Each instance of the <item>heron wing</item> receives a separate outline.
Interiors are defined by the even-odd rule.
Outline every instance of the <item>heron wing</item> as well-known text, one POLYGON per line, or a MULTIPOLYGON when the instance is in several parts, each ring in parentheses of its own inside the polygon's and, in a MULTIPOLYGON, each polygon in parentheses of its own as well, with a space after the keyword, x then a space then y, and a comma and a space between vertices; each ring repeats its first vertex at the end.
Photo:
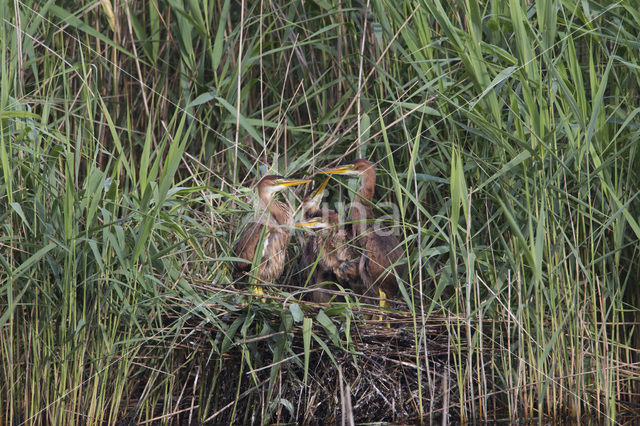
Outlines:
POLYGON ((381 288, 388 296, 393 296, 397 293, 398 285, 394 271, 400 275, 403 273, 403 265, 395 264, 403 257, 403 252, 396 237, 392 235, 387 235, 383 236, 373 233, 366 236, 363 246, 364 251, 362 255, 366 259, 361 264, 365 270, 363 274, 368 276, 369 280, 368 286, 373 286, 381 288), (393 264, 394 268, 390 268, 393 264))
MULTIPOLYGON (((236 256, 247 260, 253 262, 257 245, 259 241, 265 224, 253 222, 243 231, 238 240, 235 248, 236 256)), ((241 271, 245 272, 249 271, 251 267, 251 263, 241 262, 236 262, 236 268, 241 271)), ((267 235, 265 235, 265 240, 266 242, 267 235)))

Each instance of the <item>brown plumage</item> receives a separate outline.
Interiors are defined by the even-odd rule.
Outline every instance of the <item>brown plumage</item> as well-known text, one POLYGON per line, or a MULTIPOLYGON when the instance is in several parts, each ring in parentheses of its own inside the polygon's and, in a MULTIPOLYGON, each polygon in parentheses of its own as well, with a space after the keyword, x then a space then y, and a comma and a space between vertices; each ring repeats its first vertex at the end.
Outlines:
MULTIPOLYGON (((326 269, 319 261, 316 265, 317 253, 316 248, 318 236, 314 233, 300 233, 301 245, 301 256, 299 268, 306 281, 308 277, 307 286, 313 288, 319 284, 326 281, 333 281, 331 271, 326 269), (311 271, 311 277, 307 276, 311 271)), ((326 178, 322 184, 315 188, 305 196, 301 205, 302 216, 305 222, 319 212, 325 187, 330 179, 326 178)), ((320 290, 311 292, 311 298, 314 302, 323 303, 328 302, 332 296, 320 290)), ((299 223, 295 226, 301 226, 299 223)))
MULTIPOLYGON (((364 159, 360 159, 323 172, 327 174, 337 174, 360 177, 361 183, 358 195, 352 205, 351 219, 353 223, 353 232, 356 244, 362 251, 358 267, 364 288, 367 292, 376 287, 383 299, 387 296, 396 296, 398 289, 398 285, 395 274, 402 275, 405 266, 396 264, 403 258, 403 253, 398 240, 388 229, 374 229, 370 222, 374 217, 371 205, 375 189, 376 172, 374 164, 364 159)), ((380 302, 383 307, 384 302, 380 302)))
MULTIPOLYGON (((325 282, 335 282, 348 287, 355 287, 360 282, 358 268, 359 257, 355 251, 350 245, 350 237, 336 212, 328 209, 320 209, 304 222, 297 223, 296 226, 314 229, 316 232, 307 238, 302 250, 302 261, 303 270, 309 271, 315 267, 309 282, 309 286, 317 286, 325 282)), ((331 293, 319 290, 311 292, 312 300, 316 302, 328 302, 332 297, 331 293)), ((340 289, 334 286, 323 287, 338 291, 340 289)))
POLYGON ((257 276, 261 281, 270 282, 276 279, 282 274, 286 258, 286 252, 291 233, 289 226, 293 225, 291 209, 288 204, 274 200, 273 197, 275 193, 281 191, 287 187, 309 182, 310 180, 287 179, 276 175, 267 175, 260 180, 257 186, 259 201, 258 216, 240 236, 235 248, 236 256, 250 262, 236 262, 236 269, 242 272, 250 272, 259 242, 262 237, 262 253, 258 269, 257 276))
MULTIPOLYGON (((350 244, 351 236, 349 231, 345 228, 336 212, 326 208, 320 208, 324 190, 330 178, 327 177, 324 182, 307 195, 303 200, 302 207, 304 221, 296 224, 297 227, 312 229, 317 232, 302 235, 303 240, 301 254, 301 271, 308 273, 313 271, 306 286, 313 288, 317 287, 326 282, 335 282, 348 287, 353 287, 354 282, 360 282, 358 268, 359 257, 350 244)), ((322 289, 339 290, 338 286, 330 285, 311 292, 311 299, 316 302, 323 303, 330 301, 332 294, 322 289)))

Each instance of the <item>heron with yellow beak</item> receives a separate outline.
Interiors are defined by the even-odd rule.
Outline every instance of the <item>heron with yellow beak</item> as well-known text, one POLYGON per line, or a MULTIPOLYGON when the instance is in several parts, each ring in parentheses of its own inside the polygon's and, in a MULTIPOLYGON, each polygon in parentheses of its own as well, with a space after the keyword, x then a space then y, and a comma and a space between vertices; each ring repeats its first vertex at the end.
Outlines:
MULTIPOLYGON (((305 197, 302 206, 304 220, 294 225, 299 228, 314 230, 312 234, 303 238, 301 254, 301 270, 312 272, 307 286, 314 289, 311 293, 311 298, 314 302, 323 303, 329 302, 332 297, 331 293, 320 287, 323 283, 338 283, 344 286, 354 287, 360 282, 358 270, 357 254, 350 244, 351 236, 335 211, 325 208, 320 208, 323 192, 330 178, 328 176, 321 184, 305 197)), ((328 285, 327 290, 339 290, 335 285, 328 285)))
POLYGON ((353 229, 353 235, 357 245, 362 251, 358 267, 361 279, 366 292, 376 288, 381 299, 380 306, 385 307, 387 298, 396 295, 398 288, 396 275, 401 276, 405 267, 401 263, 404 256, 403 251, 398 240, 391 232, 374 229, 371 222, 373 221, 372 201, 374 196, 376 179, 376 173, 374 164, 364 159, 360 159, 321 172, 325 174, 342 175, 361 179, 360 188, 351 208, 351 218, 353 229))
MULTIPOLYGON (((292 209, 287 203, 275 200, 273 195, 286 188, 310 182, 310 180, 291 179, 276 175, 266 175, 258 182, 257 187, 259 202, 257 219, 249 225, 240 236, 235 247, 236 257, 244 259, 249 262, 236 262, 236 269, 245 273, 250 273, 253 264, 255 277, 263 282, 271 283, 281 275, 285 266, 287 248, 291 235, 291 228, 293 224, 292 209)), ((256 293, 261 294, 262 290, 256 287, 256 293)))

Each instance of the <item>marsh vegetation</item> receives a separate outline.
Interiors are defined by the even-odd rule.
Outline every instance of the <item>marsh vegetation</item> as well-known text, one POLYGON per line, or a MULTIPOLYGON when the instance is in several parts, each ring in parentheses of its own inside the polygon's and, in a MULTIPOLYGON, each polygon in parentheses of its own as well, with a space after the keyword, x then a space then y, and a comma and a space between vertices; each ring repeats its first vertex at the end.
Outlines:
MULTIPOLYGON (((634 1, 510 0, 404 0, 239 1, 13 1, 0 3, 0 416, 7 424, 230 423, 339 422, 589 418, 605 423, 623 422, 640 414, 640 223, 639 82, 640 14, 634 1), (354 158, 369 158, 377 167, 375 215, 395 231, 406 262, 398 295, 388 310, 347 290, 330 303, 317 304, 304 299, 307 274, 297 272, 301 246, 293 238, 283 274, 259 298, 233 276, 233 245, 241 225, 251 213, 255 183, 266 173, 302 178, 354 158)), ((333 179, 327 199, 331 206, 351 200, 356 185, 333 179)), ((305 193, 292 191, 287 195, 296 207, 305 193)))

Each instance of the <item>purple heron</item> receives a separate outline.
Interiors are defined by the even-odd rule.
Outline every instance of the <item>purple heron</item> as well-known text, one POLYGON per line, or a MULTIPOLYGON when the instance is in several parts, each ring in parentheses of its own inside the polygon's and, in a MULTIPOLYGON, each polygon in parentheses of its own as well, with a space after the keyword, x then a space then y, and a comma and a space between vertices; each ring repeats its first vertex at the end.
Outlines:
POLYGON ((364 159, 360 159, 323 171, 321 173, 344 175, 361 178, 360 188, 351 208, 351 218, 354 237, 357 245, 362 251, 358 267, 364 288, 367 292, 376 287, 381 298, 380 307, 386 306, 386 297, 396 295, 398 290, 398 283, 396 279, 396 273, 401 276, 405 266, 399 264, 403 256, 403 252, 396 237, 387 230, 374 230, 371 222, 374 218, 372 207, 372 200, 374 195, 376 179, 376 173, 374 164, 364 159))
MULTIPOLYGON (((301 261, 303 271, 313 271, 308 285, 315 287, 325 282, 335 282, 345 286, 353 287, 359 282, 358 271, 357 254, 350 244, 350 235, 335 211, 325 208, 320 208, 323 192, 329 180, 327 177, 322 184, 306 196, 302 205, 304 220, 296 224, 297 227, 315 230, 315 232, 305 238, 302 246, 301 261)), ((328 302, 331 298, 331 294, 320 289, 311 293, 313 301, 321 303, 328 302)))
MULTIPOLYGON (((257 190, 259 199, 258 216, 240 236, 235 247, 235 252, 237 257, 247 260, 248 262, 236 262, 237 270, 247 273, 251 271, 253 262, 257 265, 257 278, 265 282, 271 282, 276 279, 282 274, 285 264, 287 247, 291 236, 291 228, 293 224, 292 211, 288 204, 274 199, 274 195, 285 188, 310 182, 310 180, 291 179, 276 175, 266 175, 257 183, 257 190), (255 259, 258 248, 262 251, 259 260, 255 259), (257 246, 262 240, 262 247, 257 246)), ((261 289, 255 291, 261 294, 261 289)))

